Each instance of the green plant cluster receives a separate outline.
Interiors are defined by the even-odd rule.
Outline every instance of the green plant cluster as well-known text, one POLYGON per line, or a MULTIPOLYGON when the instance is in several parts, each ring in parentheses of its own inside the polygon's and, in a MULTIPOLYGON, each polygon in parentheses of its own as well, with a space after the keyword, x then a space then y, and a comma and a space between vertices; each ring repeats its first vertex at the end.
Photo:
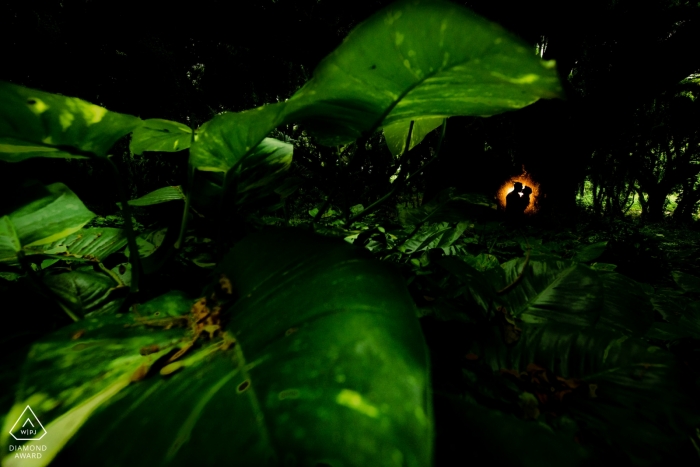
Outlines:
MULTIPOLYGON (((437 462, 451 465, 440 452, 440 439, 466 439, 504 465, 581 464, 611 457, 639 466, 670 462, 698 448, 699 411, 691 394, 699 386, 673 352, 679 342, 692 346, 700 336, 700 278, 678 271, 673 274, 679 288, 655 290, 614 271, 616 265, 598 261, 608 242, 546 242, 526 234, 500 238, 503 228, 489 199, 447 190, 426 206, 401 209, 398 220, 387 222, 378 210, 413 173, 398 174, 389 193, 372 205, 341 209, 323 201, 292 229, 273 214, 296 185, 288 175, 294 145, 272 137, 280 125, 299 124, 328 145, 348 145, 381 131, 392 156, 401 158, 453 115, 488 116, 562 94, 554 63, 541 61, 524 42, 454 3, 400 1, 362 23, 317 68, 312 79, 289 100, 246 111, 219 115, 194 130, 183 123, 118 114, 81 100, 0 82, 0 160, 11 164, 31 158, 86 158, 112 167, 120 192, 120 218, 100 219, 63 183, 16 182, 0 208, 0 277, 10 294, 25 286, 55 301, 74 322, 32 342, 13 392, 0 436, 0 445, 47 446, 37 465, 93 465, 108 452, 111 465, 200 465, 427 466, 435 462, 435 432, 438 440, 437 462), (132 153, 188 151, 189 177, 185 186, 167 186, 131 200, 109 155, 116 142, 129 134, 132 153), (29 404, 42 423, 45 437, 18 443, 16 421, 29 404), (155 294, 149 288, 152 276, 180 264, 187 283, 155 294), (132 209, 153 209, 162 222, 135 226, 132 209), (452 328, 455 340, 434 342, 435 332, 442 324, 452 328)), ((22 465, 16 449, 3 457, 3 465, 22 465)))

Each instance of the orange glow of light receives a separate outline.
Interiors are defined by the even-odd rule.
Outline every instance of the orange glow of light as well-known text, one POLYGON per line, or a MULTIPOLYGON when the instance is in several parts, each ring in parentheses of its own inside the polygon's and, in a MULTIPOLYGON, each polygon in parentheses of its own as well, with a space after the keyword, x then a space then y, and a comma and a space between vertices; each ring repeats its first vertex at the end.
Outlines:
POLYGON ((506 201, 506 196, 513 191, 513 185, 515 182, 519 182, 526 186, 530 187, 532 189, 532 193, 530 196, 530 202, 525 210, 525 214, 532 214, 537 212, 536 201, 539 196, 539 183, 534 180, 525 170, 521 175, 509 179, 502 184, 497 193, 496 198, 501 209, 505 209, 506 201))

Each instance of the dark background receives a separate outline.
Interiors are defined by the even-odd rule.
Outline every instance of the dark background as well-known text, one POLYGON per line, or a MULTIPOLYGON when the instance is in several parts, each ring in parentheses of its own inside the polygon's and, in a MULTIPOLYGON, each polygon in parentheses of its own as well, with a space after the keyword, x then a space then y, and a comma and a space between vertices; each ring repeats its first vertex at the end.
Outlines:
MULTIPOLYGON (((699 71, 700 9, 694 2, 670 1, 598 0, 582 2, 485 0, 460 2, 510 30, 541 50, 544 59, 555 59, 567 93, 567 101, 541 101, 525 109, 490 118, 453 118, 449 120, 446 144, 440 158, 411 189, 424 193, 424 201, 447 185, 492 196, 499 184, 524 168, 543 185, 542 209, 557 212, 570 211, 586 177, 595 182, 599 214, 620 215, 619 200, 626 192, 638 189, 650 196, 645 218, 661 220, 666 196, 675 190, 685 199, 682 218, 687 222, 700 200, 697 127, 681 129, 689 139, 688 162, 665 181, 661 179, 674 168, 655 168, 648 146, 679 139, 671 134, 693 115, 698 115, 697 105, 653 106, 658 100, 674 101, 680 81, 699 71), (660 126, 670 128, 651 143, 646 136, 660 126)), ((1 60, 0 79, 54 93, 79 97, 118 112, 176 120, 196 127, 223 110, 238 111, 287 98, 309 78, 318 62, 338 45, 354 26, 390 2, 375 0, 284 0, 235 3, 205 0, 184 7, 168 2, 65 1, 5 3, 0 14, 1 60)), ((81 161, 31 161, 1 170, 30 172, 47 182, 60 178, 102 215, 109 212, 116 195, 100 184, 102 169, 81 161)), ((132 177, 131 196, 139 196, 164 185, 182 183, 186 158, 181 154, 157 154, 133 163, 124 144, 115 147, 115 158, 124 172, 132 177)), ((359 192, 353 203, 371 200, 376 194, 359 192)), ((358 170, 366 172, 356 179, 371 179, 369 162, 358 170)), ((323 148, 315 151, 306 159, 321 156, 323 148)))

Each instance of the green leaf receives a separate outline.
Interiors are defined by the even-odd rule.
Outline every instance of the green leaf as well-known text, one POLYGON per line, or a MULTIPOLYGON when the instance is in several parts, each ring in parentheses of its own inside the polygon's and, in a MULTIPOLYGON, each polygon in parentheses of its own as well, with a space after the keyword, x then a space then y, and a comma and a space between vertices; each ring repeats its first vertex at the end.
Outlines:
POLYGON ((617 265, 609 263, 600 263, 596 262, 591 264, 590 267, 595 270, 602 271, 613 271, 616 269, 617 265))
POLYGON ((333 145, 351 142, 370 130, 387 127, 393 141, 407 129, 411 121, 425 120, 416 136, 422 134, 439 119, 457 115, 472 116, 488 116, 524 107, 542 98, 558 98, 563 94, 553 61, 543 62, 533 53, 531 47, 511 34, 462 7, 446 1, 424 1, 404 0, 384 9, 353 30, 340 47, 323 60, 314 72, 313 78, 287 101, 242 112, 218 115, 197 130, 191 150, 191 163, 202 171, 226 171, 246 155, 275 127, 289 123, 302 123, 319 137, 324 144, 333 145))
POLYGON ((680 291, 667 289, 661 289, 651 297, 651 300, 655 310, 658 311, 665 320, 670 323, 676 324, 691 301, 689 297, 683 296, 680 291))
POLYGON ((7 214, 14 227, 22 247, 29 247, 51 243, 64 238, 79 230, 95 216, 68 187, 61 183, 56 183, 46 186, 36 183, 25 185, 12 199, 7 200, 2 210, 7 214))
MULTIPOLYGON (((596 272, 584 265, 565 260, 552 260, 542 261, 530 260, 520 282, 501 298, 511 314, 531 323, 560 322, 582 326, 592 326, 598 319, 602 303, 602 284, 596 272)), ((504 286, 515 282, 524 267, 524 258, 512 260, 502 265, 506 275, 504 286)))
MULTIPOLYGON (((72 271, 64 273, 45 276, 43 281, 61 300, 60 305, 69 306, 74 315, 81 317, 89 313, 101 310, 112 302, 111 290, 118 285, 109 277, 103 274, 91 271, 72 271)), ((111 305, 110 309, 119 305, 118 303, 111 305)))
POLYGON ((686 292, 691 292, 700 293, 700 278, 680 271, 673 271, 672 274, 674 280, 678 286, 686 292))
POLYGON ((589 245, 583 248, 574 256, 573 260, 579 262, 583 263, 592 261, 598 258, 604 251, 607 245, 608 241, 604 241, 589 245))
MULTIPOLYGON (((233 305, 225 329, 237 342, 231 350, 214 352, 220 342, 212 341, 181 362, 183 369, 165 378, 157 374, 121 390, 120 398, 112 398, 88 419, 55 461, 71 465, 91 465, 98 454, 110 451, 114 464, 159 465, 224 464, 234 457, 240 465, 259 465, 297 462, 302 465, 389 466, 426 466, 432 462, 432 417, 427 352, 411 299, 399 274, 341 241, 320 237, 305 231, 275 229, 241 241, 223 261, 222 269, 242 298, 233 305), (125 436, 148 440, 148 444, 122 443, 125 436), (235 437, 221 427, 232 424, 236 429, 235 437)), ((131 369, 137 364, 127 328, 101 329, 106 342, 119 343, 119 355, 131 369)), ((117 365, 108 358, 98 359, 99 352, 90 352, 95 374, 117 365)), ((155 343, 163 343, 168 330, 148 333, 155 343)), ((76 373, 74 385, 81 386, 95 377, 76 373)), ((29 374, 27 378, 42 393, 41 379, 29 374)), ((71 361, 70 368, 82 368, 78 354, 71 361)), ((60 353, 46 348, 44 358, 60 353)), ((55 369, 54 362, 46 361, 42 367, 55 369)), ((132 340, 144 332, 134 330, 132 340)), ((25 403, 32 394, 18 399, 25 403)))
MULTIPOLYGON (((180 186, 168 186, 153 191, 139 198, 128 201, 128 204, 134 206, 148 206, 176 200, 185 200, 185 197, 180 186)), ((117 203, 117 205, 121 207, 121 203, 117 203)))
POLYGON ((280 179, 291 166, 293 151, 293 145, 271 138, 265 138, 243 159, 231 169, 227 175, 227 184, 229 179, 235 183, 236 199, 237 203, 241 204, 274 192, 280 179))
MULTIPOLYGON (((26 407, 30 405, 50 435, 39 441, 29 442, 25 445, 37 444, 48 446, 38 465, 47 465, 95 410, 130 384, 134 373, 141 367, 146 369, 160 357, 172 350, 172 346, 183 337, 183 329, 160 330, 156 333, 144 326, 132 327, 135 323, 131 313, 84 319, 47 336, 34 344, 21 371, 22 375, 14 405, 5 419, 5 426, 0 435, 0 443, 3 447, 4 452, 8 452, 9 434, 12 425, 26 407), (147 346, 161 349, 144 356, 139 350, 147 346)), ((17 461, 11 453, 2 459, 4 466, 17 461)))
MULTIPOLYGON (((409 130, 410 126, 410 122, 398 122, 384 127, 383 130, 387 145, 391 153, 396 157, 400 156, 404 153, 409 130)), ((408 150, 410 150, 418 144, 433 130, 443 124, 445 119, 441 117, 425 118, 414 120, 414 125, 411 134, 411 140, 408 150)))
MULTIPOLYGON (((165 228, 155 229, 139 234, 136 238, 136 242, 138 247, 140 258, 146 258, 152 255, 161 245, 167 233, 168 228, 166 226, 165 228)), ((129 258, 129 248, 127 247, 124 254, 129 258)))
POLYGON ((189 148, 193 137, 193 131, 188 126, 178 122, 160 119, 146 119, 142 124, 133 131, 130 144, 130 150, 133 154, 140 155, 146 151, 176 152, 189 148))
POLYGON ((112 112, 83 100, 26 88, 5 82, 0 82, 0 160, 16 162, 33 157, 70 157, 71 155, 86 156, 92 155, 105 156, 116 141, 136 128, 141 124, 141 120, 133 116, 112 112))
POLYGON ((283 229, 263 233, 239 244, 224 262, 224 270, 244 299, 236 303, 230 329, 243 340, 249 329, 258 329, 257 335, 240 342, 249 362, 278 350, 279 356, 251 371, 252 385, 260 377, 260 394, 276 394, 289 388, 299 388, 299 397, 294 404, 278 397, 267 400, 271 416, 291 410, 292 418, 278 426, 279 432, 292 434, 300 422, 308 435, 299 440, 274 439, 287 449, 308 455, 341 457, 347 465, 400 465, 398 451, 406 465, 421 465, 431 463, 431 412, 427 396, 427 365, 425 344, 416 320, 413 305, 401 278, 384 265, 365 258, 364 254, 338 240, 323 238, 301 230, 283 229), (352 428, 340 445, 324 446, 330 434, 318 422, 320 409, 328 412, 331 423, 352 428), (368 439, 380 440, 383 447, 375 450, 362 447, 368 439), (267 372, 285 366, 290 369, 281 378, 267 372))
POLYGON ((497 258, 493 255, 483 253, 476 256, 466 255, 460 256, 461 259, 474 268, 479 271, 483 271, 500 267, 500 265, 497 258))
POLYGON ((56 147, 41 145, 35 143, 23 141, 15 138, 4 137, 0 137, 0 160, 8 162, 19 162, 27 159, 36 157, 55 158, 66 158, 85 159, 89 157, 81 155, 76 155, 56 147))
POLYGON ((0 218, 0 263, 4 262, 12 264, 17 262, 17 254, 21 249, 21 245, 14 226, 11 220, 7 215, 0 218))
POLYGON ((666 341, 670 341, 690 337, 690 334, 682 327, 677 324, 674 324, 666 322, 654 322, 645 335, 646 338, 666 341))
POLYGON ((178 290, 173 290, 157 297, 145 303, 137 305, 137 314, 143 318, 154 318, 175 317, 183 315, 192 306, 193 300, 185 293, 178 290))
POLYGON ((281 113, 285 103, 279 103, 265 106, 237 113, 226 113, 218 115, 204 124, 196 130, 194 141, 190 150, 190 164, 202 171, 226 172, 243 159, 259 144, 272 129, 282 123, 281 113))
POLYGON ((423 230, 405 242, 399 249, 401 251, 405 253, 413 253, 434 248, 442 248, 446 253, 449 248, 462 234, 467 229, 468 223, 459 223, 454 227, 446 223, 434 224, 423 230))
POLYGON ((101 262, 110 255, 122 249, 127 243, 126 234, 123 229, 111 228, 88 228, 79 230, 72 234, 62 239, 56 241, 50 244, 44 245, 40 249, 34 248, 27 249, 27 254, 37 253, 55 255, 67 260, 81 258, 101 262))
POLYGON ((442 118, 455 115, 488 116, 524 107, 543 97, 547 98, 560 97, 561 90, 554 63, 540 61, 529 46, 498 26, 453 3, 437 1, 407 1, 396 2, 374 15, 352 31, 343 43, 316 68, 313 78, 287 102, 285 113, 296 121, 302 121, 328 144, 340 144, 352 141, 368 130, 400 123, 407 127, 410 121, 422 118, 442 118))

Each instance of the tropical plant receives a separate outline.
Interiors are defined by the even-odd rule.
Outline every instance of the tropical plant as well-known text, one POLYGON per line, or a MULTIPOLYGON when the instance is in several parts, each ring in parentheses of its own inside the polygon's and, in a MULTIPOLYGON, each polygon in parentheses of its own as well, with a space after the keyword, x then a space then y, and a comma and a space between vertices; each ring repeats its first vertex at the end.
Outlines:
MULTIPOLYGON (((448 405, 463 429, 483 425, 493 444, 514 435, 540 443, 548 440, 562 444, 557 460, 574 451, 574 463, 604 452, 604 439, 636 461, 666 456, 698 426, 697 411, 684 409, 693 403, 677 383, 680 369, 662 345, 650 346, 645 339, 667 340, 697 334, 690 325, 681 330, 677 318, 697 322, 694 278, 677 275, 687 312, 657 326, 648 289, 595 261, 606 244, 580 245, 565 258, 555 253, 559 248, 531 237, 499 246, 527 252, 525 257, 503 262, 491 249, 476 254, 499 226, 477 228, 469 217, 476 212, 493 212, 488 200, 447 190, 431 204, 402 211, 399 225, 384 225, 373 213, 397 188, 372 205, 336 210, 329 199, 313 210, 305 228, 270 227, 269 215, 294 189, 295 181, 285 176, 293 156, 292 143, 269 137, 278 126, 298 124, 325 144, 360 149, 380 129, 392 155, 400 159, 451 115, 486 116, 520 108, 562 94, 553 62, 540 61, 531 48, 497 26, 452 3, 401 1, 379 12, 352 31, 345 42, 319 65, 310 81, 288 100, 242 112, 221 114, 194 130, 181 123, 115 113, 84 101, 0 82, 0 160, 13 164, 31 158, 83 158, 112 167, 120 191, 123 226, 103 226, 66 185, 17 182, 0 209, 0 275, 17 287, 26 282, 57 302, 74 322, 31 344, 0 439, 11 451, 2 464, 18 465, 33 457, 37 466, 54 463, 170 465, 236 463, 242 465, 421 466, 433 463, 434 418, 428 352, 417 316, 467 325, 466 369, 458 385, 463 399, 453 399, 442 387, 434 387, 437 405, 448 405), (129 134, 132 153, 190 151, 187 185, 165 187, 130 201, 109 155, 116 142, 129 134), (176 260, 192 266, 191 281, 206 283, 195 295, 176 287, 154 298, 148 296, 149 277, 176 260), (135 233, 131 209, 182 204, 182 214, 135 233), (536 430, 494 414, 494 408, 532 420, 565 413, 560 420, 538 420, 536 430), (20 439, 28 405, 42 429, 31 439, 20 439), (641 412, 643 419, 631 434, 616 430, 623 420, 641 412), (575 436, 593 439, 588 450, 573 445, 575 436), (511 435, 496 428, 510 422, 511 435), (641 438, 646 449, 635 450, 641 438)), ((413 175, 404 169, 393 184, 405 183, 413 175)))

